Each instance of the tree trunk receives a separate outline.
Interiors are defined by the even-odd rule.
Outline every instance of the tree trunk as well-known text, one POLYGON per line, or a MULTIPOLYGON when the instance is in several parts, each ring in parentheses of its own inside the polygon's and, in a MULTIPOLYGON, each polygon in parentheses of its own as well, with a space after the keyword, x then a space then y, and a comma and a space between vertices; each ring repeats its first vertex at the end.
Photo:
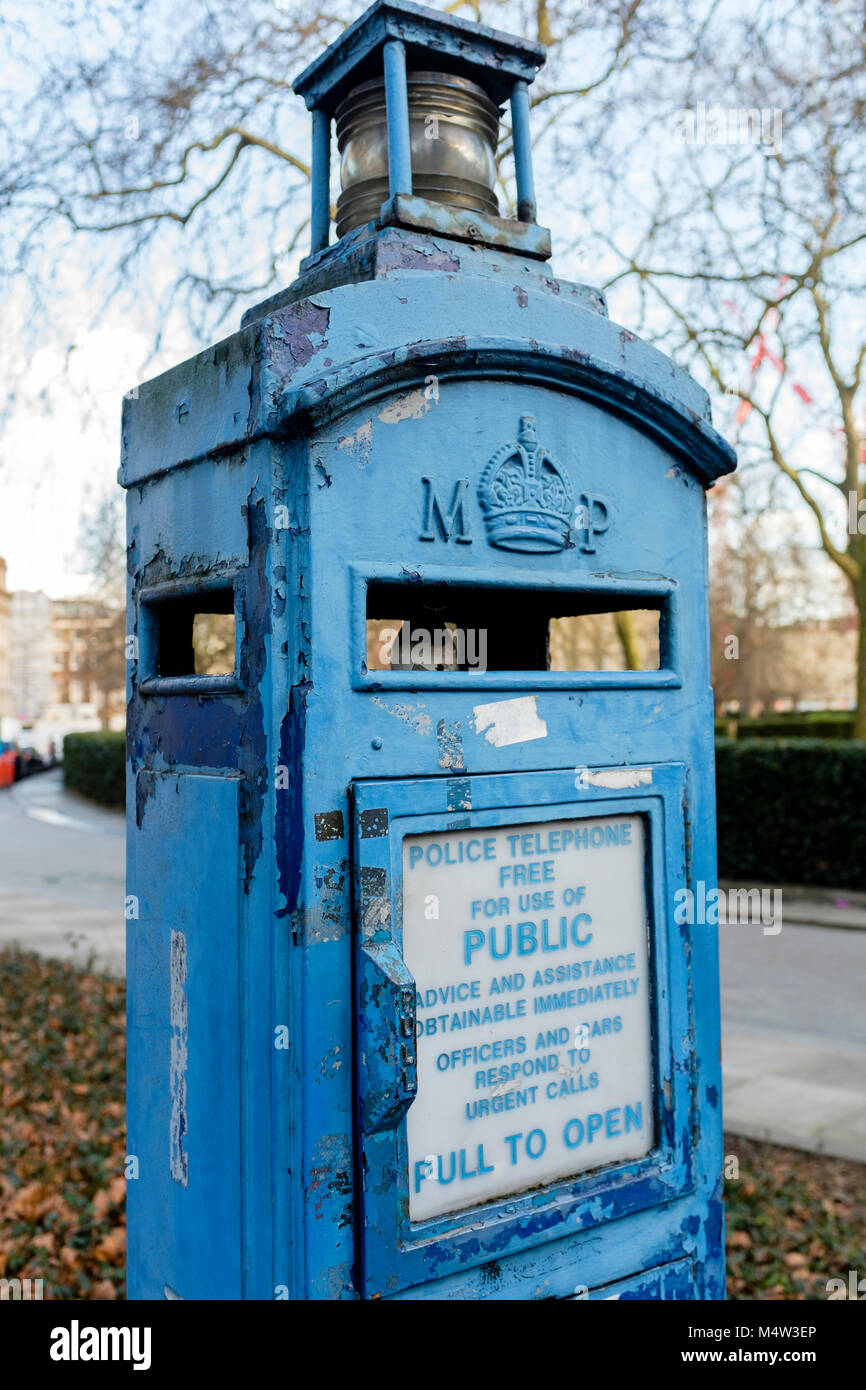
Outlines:
POLYGON ((628 610, 614 613, 615 624, 624 655, 626 670, 642 670, 642 664, 639 643, 635 632, 632 614, 628 610))

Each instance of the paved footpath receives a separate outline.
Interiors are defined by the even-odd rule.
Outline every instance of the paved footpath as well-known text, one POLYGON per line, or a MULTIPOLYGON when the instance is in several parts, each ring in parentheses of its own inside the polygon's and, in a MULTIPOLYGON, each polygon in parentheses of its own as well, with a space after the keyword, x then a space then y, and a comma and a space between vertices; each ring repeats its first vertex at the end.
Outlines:
POLYGON ((125 963, 125 929, 123 905, 125 830, 123 813, 102 809, 64 790, 61 769, 34 775, 8 788, 0 788, 0 947, 17 943, 23 948, 85 964, 92 955, 94 968, 122 975, 125 963))
POLYGON ((776 935, 765 935, 760 926, 720 926, 723 1029, 724 1112, 726 1129, 732 1133, 866 1162, 866 1011, 863 1002, 866 979, 866 900, 862 895, 783 889, 782 930, 776 935))

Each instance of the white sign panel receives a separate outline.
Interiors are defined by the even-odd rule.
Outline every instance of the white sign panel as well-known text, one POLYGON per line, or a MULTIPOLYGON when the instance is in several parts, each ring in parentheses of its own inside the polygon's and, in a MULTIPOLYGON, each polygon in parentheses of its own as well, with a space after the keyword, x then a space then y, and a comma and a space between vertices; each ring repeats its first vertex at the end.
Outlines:
POLYGON ((417 985, 418 1094, 408 1113, 410 1219, 419 1221, 548 1184, 598 1166, 644 1156, 653 1146, 648 938, 643 817, 633 814, 422 834, 404 838, 403 955, 417 985))

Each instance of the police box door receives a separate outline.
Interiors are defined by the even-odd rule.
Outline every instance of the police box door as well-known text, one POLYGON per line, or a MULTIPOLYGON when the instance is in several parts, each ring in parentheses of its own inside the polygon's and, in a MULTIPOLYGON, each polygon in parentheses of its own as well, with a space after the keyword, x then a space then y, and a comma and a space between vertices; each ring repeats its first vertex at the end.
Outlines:
POLYGON ((356 1063, 362 1293, 379 1297, 460 1272, 469 1282, 464 1297, 484 1297, 485 1266, 495 1258, 507 1283, 510 1256, 571 1236, 578 1243, 594 1226, 682 1195, 694 1186, 689 1132, 692 1083, 687 953, 666 904, 686 881, 683 816, 685 775, 680 764, 638 769, 578 770, 356 782, 353 789, 356 1063))

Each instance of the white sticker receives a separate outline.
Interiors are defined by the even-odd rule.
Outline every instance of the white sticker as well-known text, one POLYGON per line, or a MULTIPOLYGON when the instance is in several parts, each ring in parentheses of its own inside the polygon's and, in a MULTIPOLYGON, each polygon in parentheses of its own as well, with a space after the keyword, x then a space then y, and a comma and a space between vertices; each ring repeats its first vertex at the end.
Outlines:
POLYGON ((575 784, 578 789, 593 787, 615 790, 629 789, 645 785, 652 785, 653 777, 652 768, 614 767, 598 769, 580 768, 576 769, 576 779, 575 784))
POLYGON ((472 707, 476 732, 484 735, 487 742, 497 747, 501 747, 547 737, 547 723, 539 717, 537 709, 537 697, 533 695, 483 704, 472 707))

